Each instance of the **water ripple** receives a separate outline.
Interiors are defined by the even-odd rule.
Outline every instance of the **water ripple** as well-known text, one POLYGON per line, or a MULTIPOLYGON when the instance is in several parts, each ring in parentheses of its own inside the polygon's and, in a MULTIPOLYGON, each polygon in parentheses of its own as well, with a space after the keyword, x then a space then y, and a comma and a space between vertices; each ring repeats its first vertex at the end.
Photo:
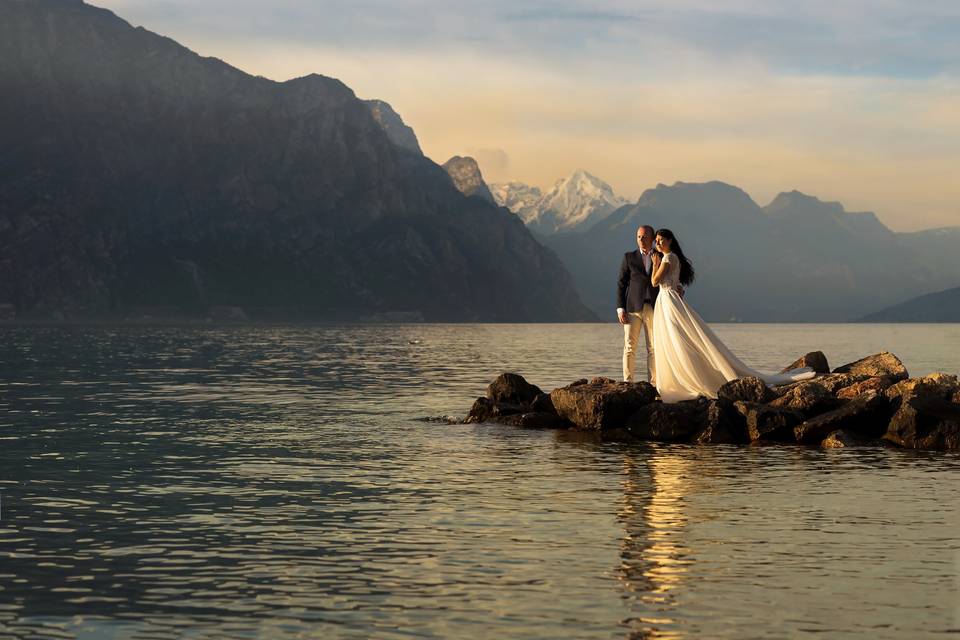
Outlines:
MULTIPOLYGON (((954 492, 960 456, 933 452, 600 443, 582 435, 427 421, 423 417, 462 414, 494 374, 515 369, 547 389, 583 376, 618 374, 619 329, 616 325, 385 326, 381 327, 153 328, 3 328, 0 360, 0 638, 440 637, 733 638, 827 634, 831 637, 935 637, 960 627, 960 501, 954 492)), ((834 363, 886 348, 901 352, 918 374, 937 369, 957 372, 960 334, 954 326, 901 328, 802 326, 717 327, 730 344, 759 369, 781 366, 797 354, 822 345, 834 363)))

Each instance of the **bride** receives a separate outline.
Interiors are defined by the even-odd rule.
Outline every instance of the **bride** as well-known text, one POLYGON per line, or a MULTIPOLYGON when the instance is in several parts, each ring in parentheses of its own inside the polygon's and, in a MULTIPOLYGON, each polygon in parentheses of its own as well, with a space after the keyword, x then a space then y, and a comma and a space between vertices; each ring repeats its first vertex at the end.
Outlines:
POLYGON ((716 392, 725 382, 754 375, 770 385, 812 378, 815 374, 811 368, 796 369, 780 374, 766 374, 750 369, 723 344, 706 323, 683 299, 676 287, 689 285, 694 280, 694 270, 672 232, 666 228, 656 232, 656 248, 663 256, 653 253, 652 284, 660 287, 653 313, 653 351, 657 370, 656 385, 663 403, 694 399, 699 396, 717 397, 716 392))

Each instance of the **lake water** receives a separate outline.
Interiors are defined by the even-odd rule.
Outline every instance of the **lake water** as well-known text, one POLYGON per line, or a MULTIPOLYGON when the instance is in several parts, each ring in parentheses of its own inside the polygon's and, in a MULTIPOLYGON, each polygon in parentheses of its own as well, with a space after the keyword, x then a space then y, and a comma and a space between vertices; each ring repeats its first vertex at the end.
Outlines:
MULTIPOLYGON (((940 637, 960 631, 960 454, 879 449, 821 450, 815 448, 603 444, 568 433, 424 421, 428 417, 463 415, 493 376, 514 370, 547 390, 585 376, 619 376, 621 329, 615 324, 588 325, 441 325, 191 328, 0 328, 0 637, 73 638, 601 638, 940 637)), ((750 366, 774 371, 808 350, 823 349, 834 366, 885 349, 899 354, 913 374, 960 371, 960 325, 715 325, 718 333, 750 366)))

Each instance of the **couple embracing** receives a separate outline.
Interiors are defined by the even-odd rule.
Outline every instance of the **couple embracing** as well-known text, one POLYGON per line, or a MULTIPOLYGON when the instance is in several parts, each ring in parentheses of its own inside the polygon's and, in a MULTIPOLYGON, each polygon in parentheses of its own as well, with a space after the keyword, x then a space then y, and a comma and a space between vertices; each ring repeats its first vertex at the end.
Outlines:
POLYGON ((812 378, 815 374, 811 368, 796 369, 779 374, 761 373, 746 366, 724 345, 705 322, 684 300, 684 288, 694 281, 694 269, 673 233, 667 229, 656 231, 648 224, 637 229, 638 250, 626 253, 621 266, 618 282, 618 319, 624 330, 623 373, 625 381, 633 383, 636 351, 642 329, 646 344, 649 380, 656 387, 664 403, 695 399, 700 396, 715 398, 717 390, 727 381, 754 375, 770 385, 812 378))

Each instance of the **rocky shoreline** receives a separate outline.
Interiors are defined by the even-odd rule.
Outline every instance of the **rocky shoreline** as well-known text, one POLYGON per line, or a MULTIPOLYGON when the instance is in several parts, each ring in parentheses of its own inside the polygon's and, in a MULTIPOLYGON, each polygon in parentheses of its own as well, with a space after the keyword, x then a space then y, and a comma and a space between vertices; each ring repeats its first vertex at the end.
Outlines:
POLYGON ((789 443, 834 448, 861 446, 878 446, 940 450, 960 450, 960 384, 956 375, 941 373, 912 378, 898 357, 886 351, 831 370, 822 352, 810 352, 783 370, 809 365, 819 374, 813 379, 770 388, 757 378, 741 378, 721 386, 716 399, 705 398, 670 404, 660 402, 656 389, 647 382, 627 383, 606 378, 582 379, 546 393, 516 373, 502 373, 488 386, 485 397, 477 398, 463 423, 494 423, 530 428, 568 429, 594 433, 606 440, 685 442, 705 444, 789 443))

